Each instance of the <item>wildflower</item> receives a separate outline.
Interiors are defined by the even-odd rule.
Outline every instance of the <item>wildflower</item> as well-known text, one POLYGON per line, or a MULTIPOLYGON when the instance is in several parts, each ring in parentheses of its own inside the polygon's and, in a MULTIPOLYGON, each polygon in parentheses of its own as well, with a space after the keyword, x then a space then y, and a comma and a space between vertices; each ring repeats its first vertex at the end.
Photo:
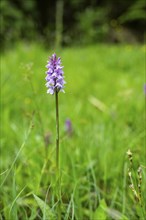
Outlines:
POLYGON ((66 133, 69 135, 71 135, 73 130, 72 129, 72 124, 70 119, 66 119, 65 124, 66 133))
POLYGON ((144 85, 144 93, 146 96, 146 82, 144 85))
POLYGON ((52 95, 56 92, 62 91, 63 93, 64 91, 64 85, 66 82, 64 81, 64 77, 63 75, 64 73, 62 69, 64 68, 61 65, 61 57, 57 58, 56 54, 53 54, 50 58, 47 65, 46 64, 46 68, 48 68, 48 70, 46 72, 47 75, 45 79, 46 79, 47 83, 46 84, 47 89, 48 87, 47 93, 50 93, 52 95))

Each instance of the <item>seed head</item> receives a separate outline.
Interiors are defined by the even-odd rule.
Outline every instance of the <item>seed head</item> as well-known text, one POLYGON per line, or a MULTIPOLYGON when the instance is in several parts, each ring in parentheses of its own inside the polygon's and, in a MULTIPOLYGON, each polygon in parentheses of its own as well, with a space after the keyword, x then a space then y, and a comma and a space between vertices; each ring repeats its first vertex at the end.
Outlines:
POLYGON ((141 166, 139 166, 137 171, 139 175, 142 173, 142 169, 141 166))
POLYGON ((132 151, 131 153, 130 148, 127 152, 128 157, 131 165, 132 167, 132 151))
POLYGON ((131 153, 130 148, 127 152, 128 157, 132 157, 132 151, 131 153))

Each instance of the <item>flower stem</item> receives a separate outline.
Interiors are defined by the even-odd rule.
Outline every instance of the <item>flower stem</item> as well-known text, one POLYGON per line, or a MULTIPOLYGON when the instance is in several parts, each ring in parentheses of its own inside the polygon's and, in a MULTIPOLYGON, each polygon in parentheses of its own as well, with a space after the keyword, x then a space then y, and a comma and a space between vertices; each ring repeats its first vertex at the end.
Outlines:
POLYGON ((60 163, 59 156, 59 108, 58 97, 58 93, 56 90, 55 94, 56 110, 56 164, 57 170, 58 186, 58 197, 59 201, 58 212, 58 220, 61 220, 61 187, 60 172, 60 165, 59 161, 60 163))
POLYGON ((58 97, 58 93, 56 90, 55 95, 56 109, 56 162, 57 170, 59 170, 59 112, 58 97))

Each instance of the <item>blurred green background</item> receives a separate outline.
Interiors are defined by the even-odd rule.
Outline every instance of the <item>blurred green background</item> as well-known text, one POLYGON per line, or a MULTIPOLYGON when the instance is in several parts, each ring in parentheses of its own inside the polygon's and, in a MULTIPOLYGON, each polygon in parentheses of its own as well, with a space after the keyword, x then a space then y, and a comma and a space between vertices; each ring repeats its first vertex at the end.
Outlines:
POLYGON ((41 41, 50 47, 59 42, 59 44, 67 46, 68 45, 76 44, 80 45, 101 42, 127 42, 132 43, 139 42, 143 42, 144 38, 144 28, 146 15, 145 10, 146 9, 145 0, 129 0, 125 1, 121 0, 90 0, 92 1, 84 0, 60 0, 56 1, 52 0, 28 0, 24 1, 16 0, 1 0, 0 6, 1 26, 1 46, 6 47, 19 39, 35 41, 34 40, 41 41))

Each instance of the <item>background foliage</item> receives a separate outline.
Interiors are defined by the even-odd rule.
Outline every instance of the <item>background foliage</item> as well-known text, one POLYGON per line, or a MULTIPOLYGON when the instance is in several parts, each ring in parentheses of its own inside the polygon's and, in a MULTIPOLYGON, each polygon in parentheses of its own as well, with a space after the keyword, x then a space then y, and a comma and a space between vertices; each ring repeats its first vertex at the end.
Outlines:
MULTIPOLYGON (((100 0, 98 1, 94 0, 90 1, 84 0, 63 0, 63 30, 62 44, 66 45, 75 44, 93 43, 98 41, 119 42, 129 42, 142 41, 143 39, 145 18, 146 18, 145 11, 145 0, 131 0, 127 1, 119 0, 116 1, 112 0, 100 0)), ((52 0, 31 0, 27 1, 11 0, 1 0, 0 8, 1 14, 1 31, 0 35, 1 39, 1 45, 4 46, 8 45, 9 43, 13 43, 20 38, 32 40, 37 39, 45 41, 49 47, 53 44, 55 37, 56 1, 52 0)))

